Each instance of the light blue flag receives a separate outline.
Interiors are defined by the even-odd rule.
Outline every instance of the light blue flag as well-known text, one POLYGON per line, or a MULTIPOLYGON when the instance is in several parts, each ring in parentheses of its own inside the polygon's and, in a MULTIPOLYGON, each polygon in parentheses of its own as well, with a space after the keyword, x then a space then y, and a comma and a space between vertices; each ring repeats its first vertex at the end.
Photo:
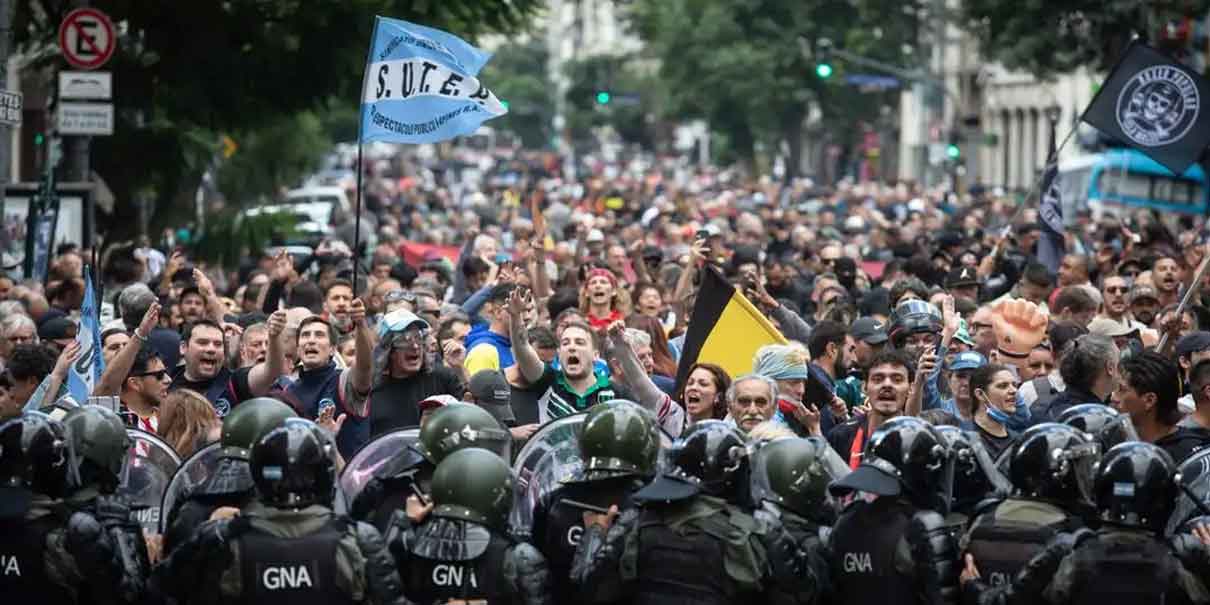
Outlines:
POLYGON ((85 283, 85 293, 81 308, 80 325, 77 334, 77 341, 80 345, 80 354, 76 362, 71 365, 67 379, 68 390, 73 399, 82 404, 86 402, 103 372, 104 366, 100 337, 99 310, 89 268, 87 265, 84 269, 85 283))
POLYGON ((491 55, 446 32, 395 19, 377 17, 365 72, 361 110, 361 140, 418 144, 438 142, 473 133, 484 121, 507 113, 507 108, 475 78, 491 55))

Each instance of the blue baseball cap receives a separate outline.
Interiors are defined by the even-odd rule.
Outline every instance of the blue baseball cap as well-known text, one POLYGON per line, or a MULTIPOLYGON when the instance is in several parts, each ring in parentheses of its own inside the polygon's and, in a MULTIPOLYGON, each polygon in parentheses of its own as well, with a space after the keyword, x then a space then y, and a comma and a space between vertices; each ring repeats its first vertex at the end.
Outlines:
POLYGON ((985 357, 980 353, 973 351, 967 351, 957 354, 949 365, 950 371, 965 370, 971 370, 981 368, 987 364, 985 357))

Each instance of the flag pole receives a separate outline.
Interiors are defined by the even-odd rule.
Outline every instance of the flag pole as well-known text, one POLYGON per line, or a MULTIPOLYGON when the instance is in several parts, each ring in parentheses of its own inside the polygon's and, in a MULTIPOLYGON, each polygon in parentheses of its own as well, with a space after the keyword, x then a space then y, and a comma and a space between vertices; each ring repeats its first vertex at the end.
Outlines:
POLYGON ((1066 136, 1055 150, 1054 157, 1047 159, 1047 163, 1044 168, 1041 175, 1035 179, 1028 193, 1017 205, 1016 209, 1004 229, 1001 235, 1000 242, 1002 243, 1008 236, 1014 223, 1019 219, 1030 199, 1039 193, 1041 182, 1045 180, 1045 176, 1051 162, 1058 163, 1058 158, 1062 151, 1078 129, 1078 124, 1070 129, 1066 136))
POLYGON ((365 118, 365 98, 368 79, 368 73, 376 42, 379 18, 376 14, 372 26, 371 43, 367 52, 366 64, 363 70, 363 82, 360 88, 359 109, 359 118, 357 144, 356 171, 355 184, 356 188, 355 201, 355 229, 353 247, 353 270, 351 284, 354 298, 358 296, 358 273, 360 262, 359 254, 360 242, 363 171, 363 137, 365 118))
MULTIPOLYGON (((1184 294, 1175 312, 1175 316, 1179 319, 1192 298, 1193 293, 1199 289, 1198 286, 1202 281, 1208 265, 1210 265, 1210 255, 1206 255, 1200 264, 1192 280, 1188 285, 1184 294)), ((1156 348, 1157 351, 1162 351, 1168 339, 1168 333, 1165 329, 1156 348)))

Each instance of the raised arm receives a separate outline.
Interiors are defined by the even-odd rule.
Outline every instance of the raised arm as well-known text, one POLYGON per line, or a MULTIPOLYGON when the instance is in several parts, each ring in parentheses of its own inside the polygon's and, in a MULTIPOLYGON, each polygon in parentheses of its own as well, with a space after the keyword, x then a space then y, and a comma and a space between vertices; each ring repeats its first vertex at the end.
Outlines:
MULTIPOLYGON (((693 290, 694 280, 701 265, 707 258, 708 253, 705 240, 699 239, 694 242, 691 248, 690 257, 679 278, 673 296, 673 302, 680 307, 693 290)), ((681 308, 682 315, 687 318, 693 310, 681 308)))
POLYGON ((642 406, 657 412, 667 395, 657 387, 647 374, 629 343, 624 338, 626 327, 622 321, 615 321, 608 328, 609 343, 612 354, 622 367, 623 379, 626 385, 634 394, 642 406))
POLYGON ((193 276, 200 292, 204 299, 208 317, 221 325, 225 314, 226 310, 217 295, 212 282, 200 269, 194 268, 193 272, 193 276))
POLYGON ((546 254, 544 238, 544 234, 537 234, 530 243, 532 251, 531 274, 534 294, 537 301, 542 302, 549 298, 553 292, 550 282, 550 278, 546 270, 546 254))
MULTIPOLYGON (((80 341, 71 341, 61 352, 51 373, 48 378, 48 382, 42 404, 48 406, 53 404, 57 399, 60 391, 67 378, 71 365, 79 358, 81 351, 80 341)), ((83 404, 87 402, 77 402, 83 404)))
POLYGON ((537 382, 543 375, 545 366, 528 340, 527 329, 523 320, 523 316, 527 303, 520 290, 514 289, 509 298, 508 307, 510 318, 510 335, 513 354, 519 371, 527 383, 537 382))
MULTIPOLYGON (((366 311, 364 302, 358 298, 353 300, 350 306, 350 315, 355 327, 355 352, 356 361, 351 376, 353 387, 357 394, 367 394, 372 386, 373 351, 375 344, 375 336, 366 319, 366 311)), ((363 415, 368 399, 358 397, 359 403, 355 412, 363 415)))
POLYGON ((267 320, 269 339, 266 360, 253 366, 249 372, 248 377, 249 390, 253 396, 263 396, 267 394, 277 378, 285 373, 283 335, 287 320, 286 310, 276 310, 267 320))
POLYGON ((132 334, 129 340, 107 365, 99 382, 95 385, 92 395, 97 396, 119 396, 121 392, 121 386, 129 374, 140 349, 147 341, 151 332, 158 323, 161 308, 158 302, 153 302, 132 334))

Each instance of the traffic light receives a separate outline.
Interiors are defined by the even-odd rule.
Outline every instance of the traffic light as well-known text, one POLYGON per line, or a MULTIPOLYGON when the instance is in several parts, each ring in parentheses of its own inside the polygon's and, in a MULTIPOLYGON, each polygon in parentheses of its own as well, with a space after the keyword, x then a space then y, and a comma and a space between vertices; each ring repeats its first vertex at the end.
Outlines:
POLYGON ((815 72, 820 79, 827 80, 834 74, 834 68, 832 64, 832 44, 830 40, 824 38, 817 41, 814 54, 816 62, 815 72))
POLYGON ((611 93, 607 91, 598 91, 596 94, 596 102, 601 105, 606 105, 610 103, 611 99, 611 93))
POLYGON ((959 159, 961 155, 961 151, 958 145, 954 143, 949 143, 946 149, 946 154, 949 159, 954 160, 959 159))
POLYGON ((40 146, 44 144, 45 140, 45 135, 40 132, 34 134, 33 142, 35 146, 40 146))
POLYGON ((834 71, 833 66, 829 63, 824 62, 816 64, 816 73, 819 78, 823 79, 827 79, 831 77, 834 71))

